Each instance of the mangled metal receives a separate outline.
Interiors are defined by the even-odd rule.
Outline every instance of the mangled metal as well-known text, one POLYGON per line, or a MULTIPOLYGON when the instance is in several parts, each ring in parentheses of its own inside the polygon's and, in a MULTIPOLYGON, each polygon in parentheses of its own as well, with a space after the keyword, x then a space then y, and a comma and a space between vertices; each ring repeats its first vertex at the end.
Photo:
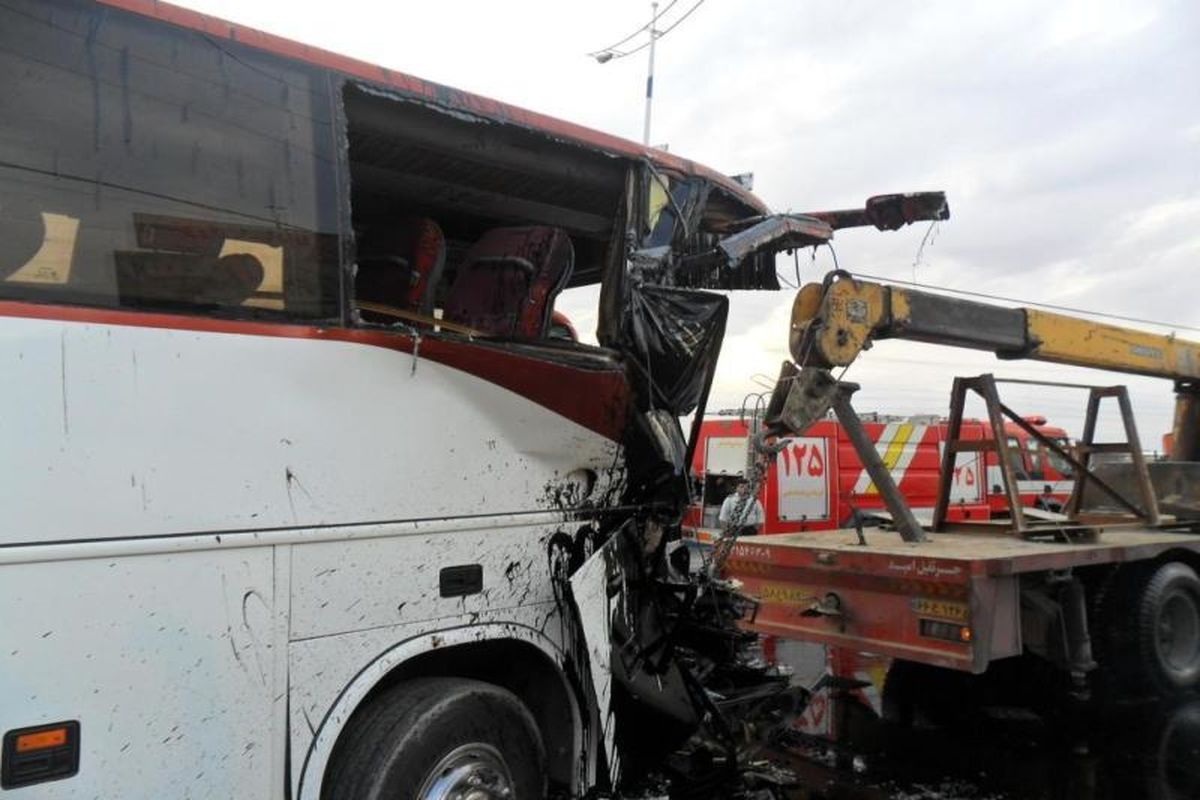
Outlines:
POLYGON ((773 252, 783 249, 824 244, 832 238, 833 228, 827 223, 814 217, 801 215, 782 214, 763 218, 743 230, 722 239, 718 247, 724 255, 728 268, 734 268, 752 253, 769 248, 773 252))
MULTIPOLYGON (((804 709, 810 697, 762 659, 757 637, 740 626, 754 616, 756 603, 720 576, 720 564, 737 543, 736 530, 725 531, 708 565, 689 565, 688 550, 678 547, 679 525, 689 493, 687 469, 697 436, 684 436, 678 417, 693 412, 697 424, 703 416, 725 328, 727 298, 690 287, 770 282, 755 277, 780 251, 829 242, 836 228, 867 224, 886 230, 915 221, 943 219, 948 212, 941 193, 873 197, 861 210, 730 218, 719 232, 698 233, 708 191, 689 181, 670 186, 659 171, 649 169, 647 181, 662 188, 656 209, 631 208, 626 259, 607 294, 610 318, 603 341, 626 359, 635 406, 624 440, 628 478, 622 503, 631 512, 609 515, 605 544, 570 581, 602 721, 608 777, 615 791, 663 784, 673 796, 743 796, 753 785, 768 793, 787 781, 786 775, 754 766, 759 753, 804 709)), ((773 455, 771 438, 787 430, 801 429, 836 403, 836 382, 819 383, 797 374, 782 383, 792 390, 772 404, 768 424, 758 438, 751 473, 773 455)))

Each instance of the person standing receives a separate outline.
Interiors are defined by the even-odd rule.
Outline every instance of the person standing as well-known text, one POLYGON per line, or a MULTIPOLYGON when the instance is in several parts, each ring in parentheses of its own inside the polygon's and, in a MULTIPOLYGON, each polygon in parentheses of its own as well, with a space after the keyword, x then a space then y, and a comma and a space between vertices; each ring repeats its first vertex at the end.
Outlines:
POLYGON ((751 536, 759 534, 764 520, 764 511, 758 499, 749 495, 749 482, 742 480, 737 483, 736 491, 725 498, 717 518, 723 528, 734 527, 737 536, 751 536))

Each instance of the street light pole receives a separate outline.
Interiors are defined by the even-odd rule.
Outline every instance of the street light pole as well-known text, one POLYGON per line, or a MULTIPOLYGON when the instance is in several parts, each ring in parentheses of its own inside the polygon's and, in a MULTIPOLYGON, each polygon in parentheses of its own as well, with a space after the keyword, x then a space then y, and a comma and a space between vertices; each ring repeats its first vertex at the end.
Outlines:
POLYGON ((648 72, 646 87, 646 98, 643 140, 643 145, 649 146, 650 139, 654 68, 655 44, 658 34, 656 27, 658 3, 652 1, 652 18, 649 33, 650 34, 648 72))

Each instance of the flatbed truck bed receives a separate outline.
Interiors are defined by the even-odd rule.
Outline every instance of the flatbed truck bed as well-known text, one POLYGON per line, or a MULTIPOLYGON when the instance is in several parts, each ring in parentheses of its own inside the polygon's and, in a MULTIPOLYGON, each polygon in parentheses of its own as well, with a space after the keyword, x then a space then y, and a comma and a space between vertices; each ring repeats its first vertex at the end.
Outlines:
POLYGON ((867 529, 863 545, 855 529, 751 537, 737 541, 725 565, 724 574, 744 583, 744 591, 762 604, 749 626, 760 633, 848 648, 980 674, 996 659, 1017 655, 1029 644, 1035 651, 1052 640, 1054 614, 1037 613, 1040 593, 1068 570, 1077 575, 1093 568, 1104 570, 1131 562, 1179 561, 1200 564, 1200 535, 1160 529, 1115 527, 1104 529, 1093 543, 1074 543, 1025 539, 1000 533, 934 533, 925 542, 907 543, 895 531, 867 529))

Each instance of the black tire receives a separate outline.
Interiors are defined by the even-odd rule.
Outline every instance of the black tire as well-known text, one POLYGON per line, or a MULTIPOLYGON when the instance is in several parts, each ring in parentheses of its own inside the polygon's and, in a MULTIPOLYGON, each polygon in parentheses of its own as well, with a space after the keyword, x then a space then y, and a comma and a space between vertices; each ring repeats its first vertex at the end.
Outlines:
POLYGON ((972 707, 972 688, 976 677, 958 671, 900 659, 892 661, 885 678, 881 702, 882 717, 884 721, 902 728, 923 727, 953 727, 968 721, 972 707))
POLYGON ((1193 690, 1200 684, 1200 579, 1191 567, 1179 562, 1168 562, 1157 569, 1145 584, 1139 595, 1136 609, 1137 619, 1137 653, 1144 681, 1152 688, 1169 697, 1193 690))
POLYGON ((1192 702, 1177 708, 1171 712, 1159 737, 1153 761, 1154 767, 1147 793, 1149 800, 1192 800, 1200 795, 1200 772, 1197 768, 1197 755, 1200 751, 1200 702, 1192 702))
POLYGON ((542 800, 546 793, 545 749, 532 715, 514 694, 497 686, 473 680, 450 678, 424 678, 403 682, 383 692, 354 714, 333 751, 321 794, 322 800, 420 800, 429 795, 429 783, 437 779, 450 780, 465 769, 490 782, 494 777, 509 784, 511 800, 542 800))
POLYGON ((1089 608, 1089 632, 1092 640, 1093 656, 1099 667, 1091 676, 1091 683, 1098 699, 1105 703, 1147 695, 1148 691, 1143 685, 1142 672, 1137 655, 1137 601, 1152 571, 1144 564, 1135 563, 1122 566, 1092 582, 1088 588, 1089 608))

